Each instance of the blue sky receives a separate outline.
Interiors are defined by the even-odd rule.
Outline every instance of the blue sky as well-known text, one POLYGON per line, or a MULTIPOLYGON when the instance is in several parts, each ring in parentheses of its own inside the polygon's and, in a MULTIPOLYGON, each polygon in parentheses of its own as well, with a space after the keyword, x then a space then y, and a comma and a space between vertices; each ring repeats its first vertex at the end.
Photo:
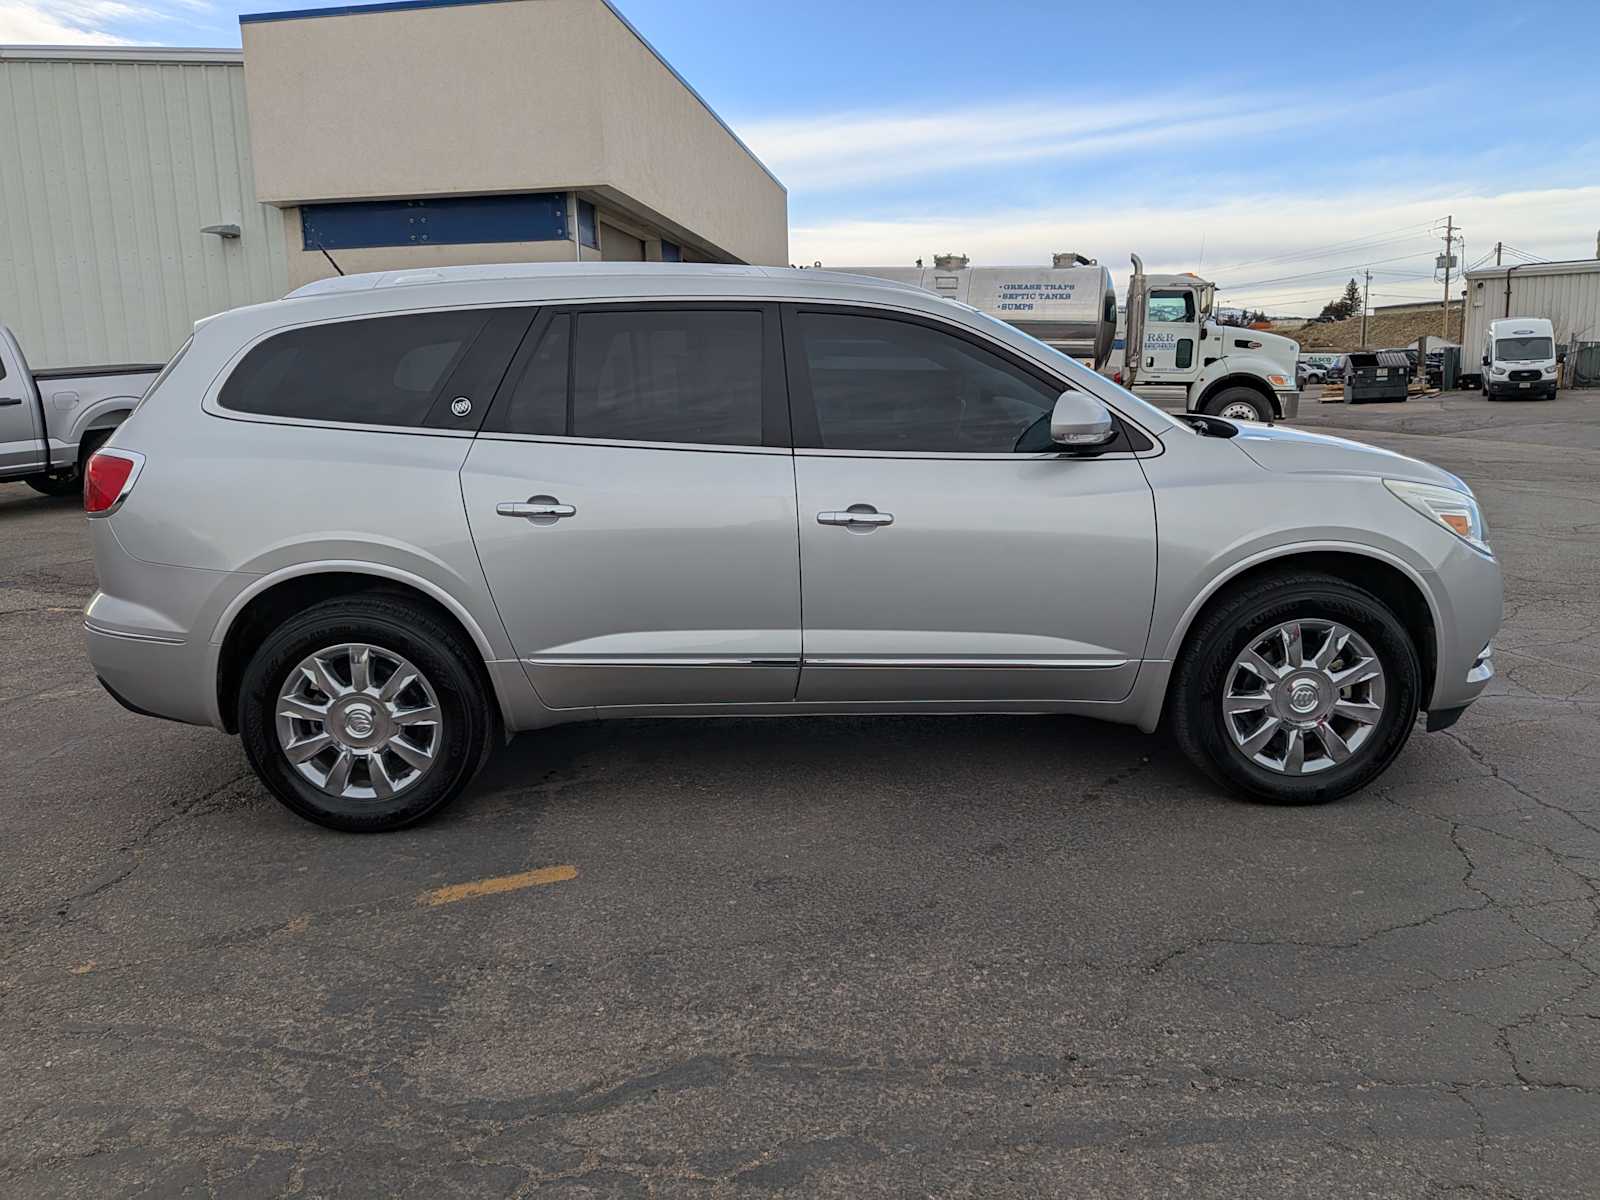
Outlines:
MULTIPOLYGON (((1467 263, 1491 254, 1498 239, 1536 258, 1591 257, 1600 223, 1600 74, 1585 57, 1600 38, 1600 5, 1378 4, 1070 4, 1012 0, 777 4, 755 0, 617 0, 620 8, 781 177, 790 190, 791 258, 837 266, 902 263, 948 249, 985 263, 1047 263, 1053 250, 1086 252, 1122 273, 1132 250, 1152 269, 1196 270, 1223 286, 1223 301, 1282 312, 1313 312, 1353 274, 1370 265, 1374 304, 1439 296, 1432 262, 1447 213, 1465 230, 1467 263)), ((167 0, 0 0, 0 41, 237 45, 237 12, 316 5, 167 0)))

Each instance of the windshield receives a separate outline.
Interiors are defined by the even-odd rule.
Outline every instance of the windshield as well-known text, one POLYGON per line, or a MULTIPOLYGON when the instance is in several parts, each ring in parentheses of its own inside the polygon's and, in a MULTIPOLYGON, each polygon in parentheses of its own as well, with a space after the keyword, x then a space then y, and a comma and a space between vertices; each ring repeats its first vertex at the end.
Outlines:
POLYGON ((1547 360, 1554 357, 1553 339, 1545 337, 1514 337, 1499 339, 1496 344, 1496 361, 1534 361, 1547 360))
POLYGON ((1103 387, 1115 400, 1115 406, 1144 426, 1148 432, 1155 433, 1165 429, 1176 428, 1192 431, 1163 410, 1145 401, 1132 392, 1077 360, 1014 326, 968 305, 959 304, 970 316, 986 325, 1004 341, 1023 341, 1035 352, 1053 361, 1061 372, 1074 381, 1087 380, 1092 382, 1091 392, 1103 387))

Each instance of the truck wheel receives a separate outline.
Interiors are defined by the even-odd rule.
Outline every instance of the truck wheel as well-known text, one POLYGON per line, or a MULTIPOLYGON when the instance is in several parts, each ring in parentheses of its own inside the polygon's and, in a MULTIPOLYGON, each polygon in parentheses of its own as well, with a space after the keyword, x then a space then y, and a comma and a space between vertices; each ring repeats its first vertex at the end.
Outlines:
POLYGON ((1207 401, 1203 409, 1206 414, 1233 420, 1247 420, 1265 423, 1273 420, 1273 413, 1269 404, 1257 393, 1247 387, 1235 387, 1225 389, 1207 401))
POLYGON ((247 758, 262 781, 293 812, 315 823, 355 833, 394 830, 421 819, 460 795, 487 758, 497 721, 470 643, 426 607, 399 596, 368 594, 324 601, 292 617, 267 636, 245 670, 238 703, 238 724, 247 758))
POLYGON ((1417 650, 1402 623, 1378 597, 1333 576, 1299 572, 1243 585, 1211 609, 1192 630, 1174 679, 1171 701, 1172 730, 1177 743, 1196 764, 1227 787, 1252 798, 1278 804, 1321 803, 1343 797, 1372 781, 1388 767, 1408 740, 1420 707, 1422 676, 1417 650))
POLYGON ((81 494, 83 486, 82 472, 77 467, 66 471, 26 477, 25 482, 36 491, 44 495, 54 497, 63 497, 81 494))
POLYGON ((84 473, 88 458, 108 440, 114 429, 87 432, 80 441, 79 455, 76 466, 68 470, 30 477, 26 481, 34 490, 49 496, 60 497, 72 495, 81 495, 84 484, 84 473))

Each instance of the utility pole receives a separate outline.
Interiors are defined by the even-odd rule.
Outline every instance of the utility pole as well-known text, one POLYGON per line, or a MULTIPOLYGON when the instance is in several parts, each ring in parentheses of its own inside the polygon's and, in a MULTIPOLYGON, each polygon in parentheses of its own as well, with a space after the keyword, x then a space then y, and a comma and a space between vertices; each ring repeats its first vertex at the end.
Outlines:
POLYGON ((1444 270, 1444 307, 1442 327, 1442 336, 1445 341, 1450 341, 1449 324, 1449 306, 1450 260, 1453 238, 1453 215, 1447 215, 1447 229, 1445 241, 1444 270))
POLYGON ((1371 268, 1365 270, 1365 285, 1362 295, 1362 314, 1361 349, 1366 350, 1368 346, 1368 325, 1367 321, 1369 304, 1371 268))
POLYGON ((1503 242, 1497 242, 1495 250, 1496 266, 1498 267, 1502 265, 1502 260, 1503 242))

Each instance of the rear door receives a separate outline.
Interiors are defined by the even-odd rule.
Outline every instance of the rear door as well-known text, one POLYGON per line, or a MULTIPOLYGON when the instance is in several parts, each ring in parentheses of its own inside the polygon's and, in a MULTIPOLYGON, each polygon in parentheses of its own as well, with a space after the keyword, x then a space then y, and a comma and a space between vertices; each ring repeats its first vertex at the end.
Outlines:
POLYGON ((45 467, 43 435, 33 384, 20 348, 8 329, 0 325, 0 474, 19 474, 45 467))
POLYGON ((805 628, 800 700, 885 702, 956 701, 1119 700, 1128 693, 1137 674, 1151 618, 1156 566, 1154 503, 1127 429, 1101 457, 1077 458, 1058 453, 1049 439, 1049 417, 1062 386, 984 340, 941 323, 878 312, 801 306, 786 312, 786 350, 793 396, 805 628))
POLYGON ((462 489, 473 536, 501 617, 542 701, 555 708, 792 701, 800 654, 798 534, 776 306, 724 304, 636 304, 548 309, 542 314, 513 363, 462 471, 462 489))

